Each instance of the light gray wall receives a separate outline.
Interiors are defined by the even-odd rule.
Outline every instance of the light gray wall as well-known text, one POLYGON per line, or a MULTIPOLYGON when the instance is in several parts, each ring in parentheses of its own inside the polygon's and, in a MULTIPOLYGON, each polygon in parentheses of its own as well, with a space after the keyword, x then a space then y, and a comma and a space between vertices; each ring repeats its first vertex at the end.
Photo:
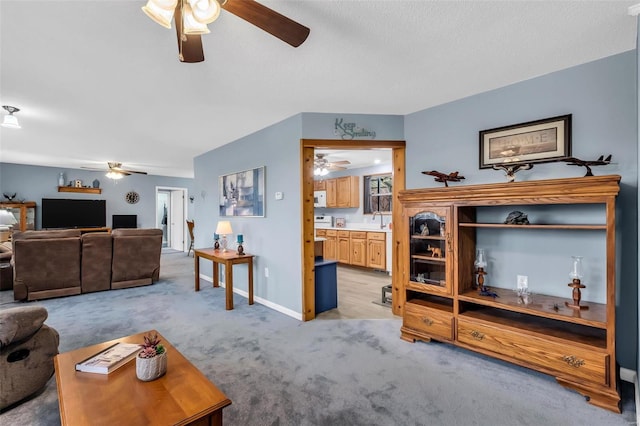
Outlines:
MULTIPOLYGON (((301 208, 299 166, 300 160, 301 116, 297 115, 279 123, 196 157, 194 163, 196 200, 195 231, 196 247, 212 247, 213 236, 219 217, 219 199, 218 178, 222 175, 265 166, 265 217, 226 217, 222 220, 230 220, 234 235, 243 233, 245 252, 256 255, 254 270, 254 296, 301 313, 301 271, 300 222, 301 208), (284 192, 283 200, 275 200, 275 192, 284 192), (264 268, 269 268, 269 278, 265 277, 264 268)), ((234 288, 247 291, 246 265, 236 265, 234 269, 234 288)), ((201 270, 205 275, 212 276, 210 261, 202 261, 201 270)), ((229 246, 236 247, 235 243, 229 246)))
MULTIPOLYGON (((506 182, 503 172, 479 168, 479 131, 487 129, 572 113, 572 155, 590 161, 604 154, 611 154, 614 164, 593 168, 595 175, 618 174, 622 176, 618 207, 617 334, 618 362, 627 368, 636 369, 638 342, 638 250, 637 201, 638 197, 637 72, 636 52, 631 51, 550 74, 405 116, 405 134, 407 142, 407 188, 441 186, 430 177, 419 172, 433 169, 445 172, 459 171, 466 179, 460 185, 496 182, 506 182)), ((602 286, 603 265, 598 254, 598 242, 588 240, 572 245, 556 233, 509 235, 508 241, 494 233, 478 232, 478 244, 488 250, 491 269, 487 279, 499 287, 514 287, 517 272, 529 276, 529 286, 533 292, 558 293, 567 291, 568 273, 571 261, 568 254, 584 255, 593 262, 588 267, 593 281, 584 294, 597 302, 604 293, 602 286), (512 252, 524 248, 537 255, 522 262, 504 261, 512 252), (508 250, 503 249, 508 242, 508 250)), ((516 181, 583 176, 586 169, 557 163, 537 165, 531 170, 516 173, 516 181)), ((583 212, 570 212, 577 216, 583 212)))
MULTIPOLYGON (((637 17, 637 28, 636 51, 635 50, 636 58, 636 112, 637 142, 640 146, 640 108, 637 106, 640 105, 640 55, 637 48, 640 46, 640 16, 637 17)), ((638 374, 640 374, 640 338, 637 342, 636 363, 635 369, 636 371, 636 385, 639 381, 638 374)), ((640 324, 640 309, 636 309, 637 319, 636 325, 640 324)), ((638 253, 638 257, 636 259, 636 265, 640 264, 640 253, 638 253)), ((637 307, 640 307, 640 291, 638 291, 638 302, 637 307)), ((638 164, 640 164, 640 153, 639 151, 638 164)), ((637 206, 636 211, 640 210, 637 206)), ((636 281, 636 285, 638 285, 638 281, 636 281)), ((636 391, 638 389, 637 385, 636 387, 636 391)), ((640 201, 640 196, 638 198, 640 201)))
MULTIPOLYGON (((106 178, 105 173, 80 169, 73 169, 24 165, 8 163, 0 163, 0 192, 5 193, 17 193, 16 199, 22 199, 26 201, 33 201, 37 202, 36 217, 36 228, 41 229, 41 198, 92 199, 106 199, 107 226, 111 227, 111 218, 113 214, 137 214, 139 228, 152 228, 156 227, 155 206, 155 190, 157 186, 186 188, 191 195, 194 183, 193 179, 169 177, 150 175, 132 175, 117 181, 106 178), (101 194, 74 193, 57 191, 59 173, 64 173, 67 184, 70 180, 81 179, 85 185, 89 185, 96 179, 100 181, 101 194), (125 201, 125 194, 130 191, 136 191, 140 196, 139 202, 135 204, 130 204, 125 201)), ((192 216, 194 211, 193 204, 188 203, 188 216, 192 216)))
MULTIPOLYGON (((376 131, 376 139, 400 140, 403 136, 403 116, 387 116, 351 114, 302 113, 197 157, 194 161, 196 205, 195 227, 196 247, 212 247, 213 235, 217 223, 220 218, 218 208, 218 177, 225 174, 265 166, 266 182, 265 218, 226 217, 232 224, 234 235, 238 233, 244 234, 246 252, 256 255, 254 271, 254 293, 256 297, 300 316, 302 311, 302 248, 300 244, 301 228, 300 139, 339 139, 334 132, 335 118, 343 118, 348 122, 355 122, 360 127, 376 131), (275 192, 284 192, 284 200, 275 201, 275 192), (265 277, 264 268, 269 268, 269 278, 265 277)), ((234 287, 247 292, 246 265, 238 265, 234 271, 234 287)), ((210 277, 211 264, 207 261, 202 261, 201 272, 210 277)))

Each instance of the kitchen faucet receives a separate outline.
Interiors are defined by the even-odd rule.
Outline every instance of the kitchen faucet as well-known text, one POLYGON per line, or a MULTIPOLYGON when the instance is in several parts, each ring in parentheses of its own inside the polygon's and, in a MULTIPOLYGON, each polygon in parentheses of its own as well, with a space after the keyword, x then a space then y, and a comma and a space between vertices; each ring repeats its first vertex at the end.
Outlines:
POLYGON ((384 229, 385 227, 384 221, 384 217, 380 211, 376 211, 374 212, 373 213, 372 220, 375 220, 376 215, 379 215, 380 217, 380 229, 384 229))

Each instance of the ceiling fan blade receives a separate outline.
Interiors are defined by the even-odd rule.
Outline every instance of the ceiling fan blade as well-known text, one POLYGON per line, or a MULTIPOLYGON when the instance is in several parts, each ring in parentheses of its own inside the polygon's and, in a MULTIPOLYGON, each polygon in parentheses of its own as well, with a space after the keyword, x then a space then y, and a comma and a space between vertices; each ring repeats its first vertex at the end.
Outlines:
POLYGON ((334 164, 330 164, 327 168, 328 170, 333 171, 345 170, 347 169, 346 167, 338 166, 334 164))
POLYGON ((181 62, 190 63, 204 62, 204 56, 201 37, 200 35, 191 35, 183 34, 182 8, 181 10, 182 1, 179 1, 174 14, 174 20, 176 28, 177 37, 179 52, 179 58, 181 62))
POLYGON ((146 175, 149 173, 140 171, 127 170, 123 170, 121 169, 122 172, 128 174, 137 174, 146 175))
POLYGON ((342 165, 351 164, 350 161, 346 160, 342 160, 338 161, 331 161, 331 164, 338 165, 342 165))
POLYGON ((294 47, 300 46, 306 39, 310 33, 310 29, 253 0, 228 0, 221 7, 231 13, 260 28, 294 47))

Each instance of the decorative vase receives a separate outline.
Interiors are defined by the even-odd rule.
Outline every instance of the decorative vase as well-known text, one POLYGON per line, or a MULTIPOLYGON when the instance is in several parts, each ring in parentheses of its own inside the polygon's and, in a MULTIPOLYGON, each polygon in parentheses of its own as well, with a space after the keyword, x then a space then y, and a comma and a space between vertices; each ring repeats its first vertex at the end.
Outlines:
POLYGON ((95 179, 92 184, 93 186, 93 188, 99 188, 100 186, 100 181, 97 179, 95 179))
POLYGON ((60 173, 59 175, 58 182, 58 186, 65 186, 65 178, 64 173, 60 173))
POLYGON ((151 381, 160 378, 166 373, 167 367, 167 353, 165 349, 165 352, 159 355, 157 355, 151 358, 141 358, 140 356, 136 356, 136 374, 138 379, 142 381, 151 381))

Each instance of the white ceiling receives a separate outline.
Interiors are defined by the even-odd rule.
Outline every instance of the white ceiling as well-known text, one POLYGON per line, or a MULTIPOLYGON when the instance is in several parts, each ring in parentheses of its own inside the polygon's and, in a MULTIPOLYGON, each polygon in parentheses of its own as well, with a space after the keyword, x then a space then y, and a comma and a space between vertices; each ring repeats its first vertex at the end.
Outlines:
POLYGON ((311 34, 297 50, 226 11, 210 26, 211 34, 203 36, 205 63, 185 64, 178 62, 175 32, 156 25, 140 9, 144 0, 76 1, 0 0, 0 105, 18 106, 22 130, 0 128, 0 162, 75 168, 106 165, 107 160, 123 162, 123 166, 159 175, 193 177, 193 157, 302 112, 405 114, 635 48, 636 20, 627 13, 635 1, 377 1, 263 0, 263 4, 311 28, 311 34))

